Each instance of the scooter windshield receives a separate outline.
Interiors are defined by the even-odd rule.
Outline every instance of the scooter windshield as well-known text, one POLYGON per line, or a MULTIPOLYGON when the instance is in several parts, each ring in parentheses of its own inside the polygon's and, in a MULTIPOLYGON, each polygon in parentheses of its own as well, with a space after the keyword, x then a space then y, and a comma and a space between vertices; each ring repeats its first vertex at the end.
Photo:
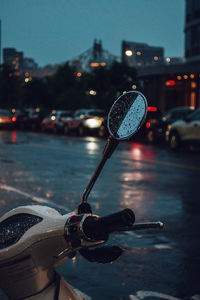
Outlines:
POLYGON ((33 226, 42 221, 41 217, 29 214, 21 213, 22 214, 17 214, 10 217, 9 217, 0 223, 0 249, 3 249, 12 245, 16 243, 23 236, 25 232, 33 226))

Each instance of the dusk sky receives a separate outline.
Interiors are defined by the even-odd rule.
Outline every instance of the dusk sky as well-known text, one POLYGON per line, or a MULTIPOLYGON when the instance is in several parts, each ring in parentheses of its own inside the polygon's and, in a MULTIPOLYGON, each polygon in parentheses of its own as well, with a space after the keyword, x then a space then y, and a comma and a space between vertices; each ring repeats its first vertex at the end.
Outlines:
POLYGON ((37 63, 41 66, 64 62, 79 55, 92 46, 95 38, 102 40, 103 48, 115 55, 120 56, 122 40, 146 43, 152 46, 160 46, 165 48, 165 56, 184 56, 184 38, 185 0, 0 0, 0 18, 2 21, 2 48, 7 47, 13 47, 20 51, 24 51, 24 56, 34 58, 37 63))

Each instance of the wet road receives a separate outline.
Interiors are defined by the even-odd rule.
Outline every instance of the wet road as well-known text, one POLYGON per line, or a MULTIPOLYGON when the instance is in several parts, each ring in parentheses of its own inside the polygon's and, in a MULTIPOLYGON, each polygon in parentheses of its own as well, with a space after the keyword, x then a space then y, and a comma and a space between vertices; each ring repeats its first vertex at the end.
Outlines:
MULTIPOLYGON (((112 264, 102 265, 88 262, 78 255, 75 261, 68 260, 59 270, 67 281, 95 299, 142 299, 145 295, 153 299, 162 298, 161 292, 164 298, 173 300, 172 296, 181 299, 189 299, 195 295, 200 295, 200 249, 199 229, 200 225, 200 199, 199 195, 200 179, 200 153, 188 152, 173 153, 162 147, 156 147, 135 142, 122 142, 106 165, 89 198, 93 211, 101 215, 108 214, 129 207, 135 211, 137 222, 153 221, 162 220, 165 224, 163 231, 143 231, 113 236, 108 243, 122 246, 125 251, 122 257, 112 264), (153 291, 153 295, 149 292, 144 295, 145 291, 153 291)), ((99 161, 105 142, 92 137, 81 138, 9 131, 11 132, 0 132, 0 215, 12 208, 20 205, 39 204, 52 206, 61 209, 72 210, 79 204, 82 193, 99 161)), ((0 299, 7 299, 4 295, 0 293, 0 299)))

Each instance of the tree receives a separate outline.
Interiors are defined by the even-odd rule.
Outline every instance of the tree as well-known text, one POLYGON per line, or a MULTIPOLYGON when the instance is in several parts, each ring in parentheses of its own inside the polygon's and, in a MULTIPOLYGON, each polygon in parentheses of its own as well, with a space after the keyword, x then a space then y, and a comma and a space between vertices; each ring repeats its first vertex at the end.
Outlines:
POLYGON ((19 77, 15 75, 12 69, 8 65, 4 64, 0 66, 0 108, 7 108, 9 109, 13 107, 19 107, 22 105, 21 100, 21 81, 19 77))

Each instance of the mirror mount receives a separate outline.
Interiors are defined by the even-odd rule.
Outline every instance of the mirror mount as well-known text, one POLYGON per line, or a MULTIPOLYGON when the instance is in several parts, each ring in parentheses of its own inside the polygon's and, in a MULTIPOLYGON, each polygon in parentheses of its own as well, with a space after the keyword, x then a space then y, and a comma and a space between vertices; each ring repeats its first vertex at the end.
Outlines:
POLYGON ((81 199, 82 201, 78 208, 78 212, 81 213, 90 213, 89 208, 91 211, 91 207, 88 207, 87 199, 97 179, 107 160, 108 159, 109 159, 119 143, 119 141, 114 139, 112 136, 109 136, 103 152, 102 158, 94 173, 91 178, 91 179, 83 193, 81 199))
POLYGON ((111 156, 115 150, 119 143, 119 140, 114 139, 111 135, 110 135, 107 140, 107 142, 104 149, 103 153, 103 157, 104 155, 107 159, 111 157, 111 156))

